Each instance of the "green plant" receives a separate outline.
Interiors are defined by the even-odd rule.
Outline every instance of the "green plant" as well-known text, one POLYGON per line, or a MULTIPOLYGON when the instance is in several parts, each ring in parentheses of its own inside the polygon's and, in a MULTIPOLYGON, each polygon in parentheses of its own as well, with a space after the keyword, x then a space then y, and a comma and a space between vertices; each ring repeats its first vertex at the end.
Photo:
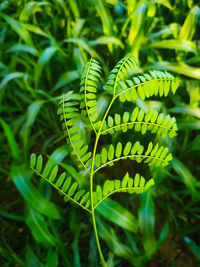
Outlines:
POLYGON ((70 200, 91 214, 98 249, 101 261, 103 266, 107 266, 101 248, 98 235, 95 217, 95 209, 104 199, 117 192, 127 192, 131 194, 135 193, 139 194, 145 191, 155 183, 153 177, 146 182, 144 177, 136 172, 134 179, 130 178, 128 171, 122 180, 105 180, 103 186, 97 185, 94 191, 94 175, 101 169, 107 166, 113 166, 116 161, 127 159, 135 160, 139 163, 143 162, 151 166, 167 166, 172 158, 172 156, 167 147, 161 146, 157 143, 149 142, 146 148, 137 140, 133 145, 129 140, 124 145, 117 139, 116 144, 104 145, 101 151, 97 153, 99 141, 102 135, 110 134, 112 135, 116 132, 126 132, 132 129, 144 135, 148 131, 164 138, 168 135, 171 138, 175 136, 177 128, 175 117, 166 116, 151 109, 147 111, 138 108, 136 102, 137 98, 145 99, 154 96, 167 96, 171 90, 174 94, 180 82, 167 72, 156 71, 154 70, 147 73, 141 74, 134 57, 129 54, 121 60, 120 60, 111 72, 104 86, 104 90, 112 96, 111 100, 102 118, 99 115, 97 105, 98 89, 98 85, 101 75, 101 66, 96 60, 91 59, 86 65, 82 75, 79 94, 69 91, 61 97, 58 111, 65 135, 72 148, 72 156, 77 158, 79 171, 86 171, 90 178, 90 189, 78 189, 78 182, 72 183, 72 178, 67 176, 66 171, 58 175, 58 165, 50 158, 43 169, 43 155, 36 156, 35 152, 31 155, 30 164, 35 173, 43 178, 58 190, 63 195, 65 200, 70 200), (108 116, 112 106, 118 100, 121 102, 130 101, 135 107, 131 113, 125 111, 122 115, 115 113, 114 116, 108 116), (91 144, 87 144, 82 132, 85 127, 95 133, 95 141, 93 152, 89 152, 91 144))

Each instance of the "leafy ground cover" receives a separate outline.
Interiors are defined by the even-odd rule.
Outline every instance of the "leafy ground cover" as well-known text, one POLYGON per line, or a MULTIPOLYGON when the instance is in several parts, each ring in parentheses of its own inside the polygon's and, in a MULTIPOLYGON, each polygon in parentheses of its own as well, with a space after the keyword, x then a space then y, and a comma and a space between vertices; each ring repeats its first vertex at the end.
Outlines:
MULTIPOLYGON (((142 73, 150 69, 167 70, 182 81, 176 94, 164 99, 138 100, 138 106, 144 109, 151 107, 158 111, 175 116, 177 120, 178 134, 175 138, 164 140, 164 144, 168 145, 174 157, 170 165, 165 169, 161 168, 151 169, 151 174, 155 181, 155 186, 141 196, 115 195, 98 208, 98 227, 104 253, 107 257, 110 266, 194 266, 199 264, 200 252, 199 220, 200 216, 199 200, 200 148, 200 111, 199 107, 200 95, 200 8, 197 1, 145 1, 95 0, 79 1, 75 0, 29 1, 12 0, 0 2, 0 142, 1 220, 0 265, 6 266, 99 266, 95 240, 89 220, 84 212, 63 202, 62 198, 49 185, 35 177, 28 167, 28 162, 31 151, 49 155, 73 176, 80 185, 87 183, 86 177, 81 179, 70 156, 70 147, 65 143, 56 111, 59 96, 64 92, 71 90, 78 92, 82 70, 87 60, 93 57, 102 63, 105 78, 116 62, 129 52, 138 58, 142 73), (139 227, 135 234, 135 222, 139 227)), ((102 87, 98 101, 99 111, 103 114, 108 104, 108 96, 102 87)), ((122 164, 116 163, 114 175, 127 169, 132 170, 140 167, 128 161, 122 164)), ((99 177, 99 181, 112 174, 106 168, 99 177)), ((94 136, 85 136, 93 141, 94 136)), ((141 137, 135 134, 136 139, 141 137)))

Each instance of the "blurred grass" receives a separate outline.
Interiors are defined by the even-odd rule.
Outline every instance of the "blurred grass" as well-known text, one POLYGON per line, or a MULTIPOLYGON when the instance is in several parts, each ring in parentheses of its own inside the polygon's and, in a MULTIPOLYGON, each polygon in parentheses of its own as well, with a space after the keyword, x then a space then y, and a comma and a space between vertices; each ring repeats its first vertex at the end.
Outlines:
MULTIPOLYGON (((197 1, 141 0, 142 1, 100 0, 85 1, 71 0, 35 1, 9 0, 0 2, 0 165, 1 197, 0 222, 1 226, 0 261, 1 266, 92 266, 98 265, 92 228, 84 214, 63 204, 62 199, 46 184, 33 177, 24 164, 32 151, 46 153, 71 172, 75 179, 80 182, 72 161, 68 158, 69 148, 64 143, 59 122, 56 115, 56 104, 59 95, 68 90, 78 90, 80 74, 85 63, 92 56, 103 63, 105 77, 113 66, 125 53, 130 52, 139 57, 140 65, 145 69, 154 68, 170 70, 183 81, 176 95, 164 101, 152 100, 140 103, 142 107, 150 106, 175 115, 178 123, 179 133, 173 144, 167 141, 175 156, 171 166, 166 171, 160 168, 150 170, 157 182, 154 189, 141 197, 141 204, 136 197, 119 196, 120 205, 117 209, 123 216, 116 218, 108 216, 111 208, 118 205, 116 197, 110 205, 99 206, 99 223, 100 235, 104 243, 104 253, 109 255, 109 266, 154 266, 191 266, 198 265, 200 244, 199 234, 200 226, 199 189, 200 163, 200 81, 200 8, 197 1), (136 216, 139 226, 134 235, 132 226, 136 216), (129 218, 128 222, 124 220, 125 216, 129 218)), ((103 111, 107 103, 106 96, 102 93, 100 105, 103 111)))

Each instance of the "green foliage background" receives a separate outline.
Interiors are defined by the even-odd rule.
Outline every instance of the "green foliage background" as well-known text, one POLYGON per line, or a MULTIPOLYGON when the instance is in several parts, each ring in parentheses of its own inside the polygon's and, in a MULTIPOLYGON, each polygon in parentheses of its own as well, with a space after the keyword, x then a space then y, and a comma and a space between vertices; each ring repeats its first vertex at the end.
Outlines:
MULTIPOLYGON (((115 64, 128 52, 132 52, 138 59, 142 70, 150 69, 169 70, 182 81, 176 95, 160 101, 156 100, 140 101, 139 105, 144 108, 150 106, 158 110, 176 116, 179 130, 177 138, 167 142, 175 158, 168 168, 151 170, 156 182, 155 187, 140 196, 118 196, 106 202, 98 210, 99 218, 98 222, 99 232, 103 245, 104 253, 108 258, 109 266, 193 266, 200 261, 200 223, 199 192, 200 156, 200 82, 200 8, 197 1, 183 0, 170 1, 166 0, 139 1, 129 0, 125 1, 117 0, 68 0, 36 1, 9 0, 0 2, 0 156, 1 205, 0 212, 0 256, 0 266, 98 266, 98 258, 95 241, 89 219, 81 210, 63 202, 62 198, 49 185, 33 176, 27 165, 31 151, 50 155, 67 169, 80 184, 85 182, 80 179, 72 161, 68 155, 70 151, 63 138, 59 121, 56 114, 58 96, 69 90, 78 91, 81 72, 87 60, 93 57, 101 62, 106 76, 115 64), (138 232, 134 233, 137 220, 139 225, 138 232)), ((98 104, 102 114, 107 106, 107 97, 103 90, 98 104)))

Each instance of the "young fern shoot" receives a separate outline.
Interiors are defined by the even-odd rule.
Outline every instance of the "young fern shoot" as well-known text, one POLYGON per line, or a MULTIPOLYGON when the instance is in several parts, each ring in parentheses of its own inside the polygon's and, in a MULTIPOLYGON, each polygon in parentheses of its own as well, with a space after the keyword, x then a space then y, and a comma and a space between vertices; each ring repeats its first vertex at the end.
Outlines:
POLYGON ((97 229, 95 217, 95 210, 100 203, 108 197, 115 193, 124 192, 140 194, 145 191, 154 184, 154 178, 146 179, 137 172, 132 179, 128 172, 122 178, 110 180, 108 179, 104 181, 103 185, 96 184, 95 177, 97 172, 108 166, 113 167, 116 162, 122 160, 129 159, 152 166, 167 166, 172 158, 172 156, 167 147, 161 146, 157 143, 150 142, 145 148, 138 140, 130 141, 126 143, 119 141, 115 144, 110 144, 99 149, 99 141, 102 136, 119 132, 124 133, 130 130, 138 132, 144 135, 148 131, 162 138, 168 137, 172 138, 176 135, 177 127, 175 118, 156 111, 151 108, 146 112, 138 107, 136 103, 137 97, 144 100, 154 96, 166 97, 170 91, 174 94, 180 82, 169 73, 155 70, 142 74, 138 74, 138 67, 135 58, 130 54, 120 60, 111 72, 103 88, 113 96, 105 113, 101 119, 97 109, 98 87, 99 79, 101 76, 101 66, 96 60, 91 59, 86 65, 82 75, 79 94, 72 91, 68 92, 61 97, 58 111, 65 136, 72 149, 72 155, 77 161, 77 167, 80 171, 85 170, 88 174, 90 178, 90 183, 89 190, 83 189, 78 189, 78 182, 72 182, 72 178, 64 172, 58 175, 58 167, 50 158, 45 166, 43 166, 43 157, 32 154, 30 161, 30 166, 35 173, 44 179, 64 195, 64 200, 70 200, 86 211, 91 215, 98 249, 102 265, 107 266, 102 252, 97 229), (131 112, 126 111, 121 114, 108 115, 113 104, 118 101, 121 102, 129 101, 135 106, 131 112), (95 139, 93 151, 89 151, 91 144, 87 144, 81 133, 82 128, 86 128, 95 132, 95 139))

